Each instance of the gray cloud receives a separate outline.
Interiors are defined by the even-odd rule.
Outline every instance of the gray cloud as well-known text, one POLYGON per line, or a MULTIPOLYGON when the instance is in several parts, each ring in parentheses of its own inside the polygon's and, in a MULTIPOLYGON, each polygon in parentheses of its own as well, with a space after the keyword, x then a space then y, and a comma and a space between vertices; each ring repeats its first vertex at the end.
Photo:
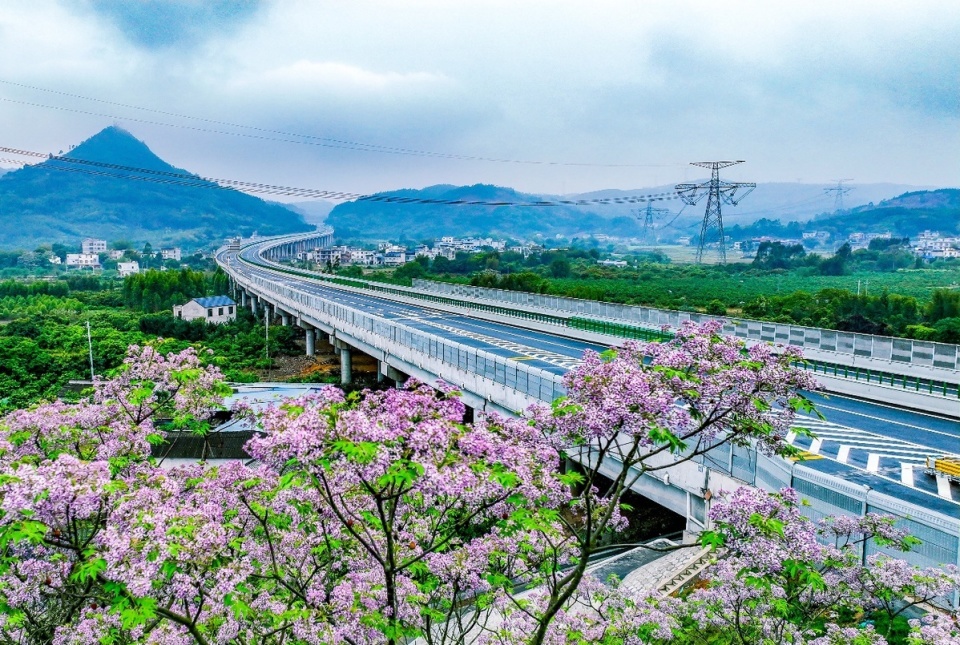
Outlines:
POLYGON ((568 192, 612 187, 631 188, 691 178, 687 161, 732 157, 748 159, 732 179, 825 181, 837 176, 928 185, 955 185, 960 172, 960 111, 957 107, 960 7, 954 0, 917 0, 907 12, 896 1, 787 3, 603 0, 588 4, 530 0, 417 0, 413 2, 305 0, 239 2, 87 0, 84 10, 65 0, 12 0, 0 9, 0 79, 225 121, 316 136, 482 157, 634 165, 630 167, 502 164, 388 155, 219 135, 138 123, 135 117, 205 128, 202 123, 0 85, 0 139, 22 147, 56 151, 117 120, 177 165, 215 176, 361 191, 439 183, 500 183, 531 191, 568 192), (97 117, 4 103, 3 98, 97 111, 113 116, 97 117))

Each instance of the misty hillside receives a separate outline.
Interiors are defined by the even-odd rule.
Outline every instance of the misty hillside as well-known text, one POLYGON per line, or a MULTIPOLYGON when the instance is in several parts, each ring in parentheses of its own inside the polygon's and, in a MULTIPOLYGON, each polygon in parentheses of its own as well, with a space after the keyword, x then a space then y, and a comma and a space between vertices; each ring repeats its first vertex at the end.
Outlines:
MULTIPOLYGON (((154 245, 177 245, 194 248, 221 242, 225 237, 239 234, 248 235, 255 230, 264 235, 310 230, 301 216, 286 208, 234 190, 221 189, 208 182, 196 181, 200 186, 186 186, 170 183, 162 175, 139 173, 49 160, 42 163, 4 174, 0 179, 0 248, 34 248, 42 243, 62 242, 75 244, 83 237, 96 237, 111 240, 149 241, 154 245)), ((111 126, 83 142, 64 156, 167 173, 190 174, 161 160, 146 145, 121 128, 111 126)))
MULTIPOLYGON (((447 235, 460 236, 487 234, 508 237, 530 238, 538 234, 548 236, 600 232, 619 235, 635 235, 641 232, 635 217, 626 216, 609 219, 594 213, 584 213, 577 207, 564 205, 537 207, 382 203, 370 201, 356 201, 339 205, 327 216, 326 223, 333 226, 339 239, 374 239, 417 240, 447 235)), ((421 190, 406 189, 382 194, 392 196, 426 199, 505 202, 525 202, 542 200, 541 196, 521 193, 512 189, 482 184, 459 187, 445 185, 432 186, 421 190)))
MULTIPOLYGON (((494 235, 527 239, 539 234, 550 238, 556 235, 601 234, 628 237, 643 234, 637 214, 645 204, 566 205, 545 207, 487 206, 461 206, 429 204, 393 204, 368 201, 360 201, 337 205, 324 220, 335 228, 340 239, 403 239, 416 240, 447 235, 494 235)), ((834 197, 823 190, 829 185, 793 183, 760 184, 738 207, 724 206, 724 220, 730 225, 751 223, 762 218, 807 222, 820 214, 834 210, 834 197)), ((607 190, 561 196, 526 194, 508 188, 479 184, 467 187, 436 185, 419 190, 409 189, 378 194, 399 197, 496 201, 583 200, 619 198, 638 195, 672 193, 672 185, 633 190, 607 190)), ((653 202, 653 207, 665 210, 654 217, 662 238, 698 234, 705 202, 684 208, 678 199, 653 202)), ((848 205, 894 197, 911 187, 895 184, 856 185, 846 197, 848 205)))
POLYGON ((282 205, 302 215, 304 219, 308 224, 317 225, 324 223, 328 215, 337 204, 326 200, 319 199, 312 201, 297 202, 284 204, 282 205))

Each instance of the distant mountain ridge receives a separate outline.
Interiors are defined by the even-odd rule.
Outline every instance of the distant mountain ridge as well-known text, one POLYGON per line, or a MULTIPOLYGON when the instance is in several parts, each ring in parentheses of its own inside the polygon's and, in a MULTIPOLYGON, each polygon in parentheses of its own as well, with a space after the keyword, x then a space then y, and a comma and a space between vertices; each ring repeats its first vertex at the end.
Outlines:
MULTIPOLYGON (((603 231, 619 235, 634 235, 640 232, 635 217, 627 216, 607 218, 595 213, 584 213, 579 207, 564 205, 538 207, 423 204, 388 204, 371 201, 356 201, 337 205, 326 218, 326 224, 333 226, 339 239, 388 239, 413 241, 442 236, 463 236, 485 234, 508 237, 523 237, 565 235, 603 231)), ((544 196, 524 194, 513 189, 485 184, 470 186, 437 185, 418 190, 406 189, 377 194, 399 197, 445 200, 504 202, 526 202, 543 200, 544 196)))
MULTIPOLYGON (((33 249, 40 244, 58 242, 75 244, 85 236, 111 240, 124 239, 136 242, 150 241, 154 245, 177 245, 187 248, 204 247, 234 235, 248 235, 255 230, 264 236, 311 230, 300 215, 281 205, 197 179, 198 186, 176 185, 168 176, 62 162, 55 159, 4 174, 0 179, 0 247, 33 249)), ((165 173, 196 175, 171 165, 154 154, 147 145, 119 127, 110 126, 63 155, 72 158, 165 173)))
MULTIPOLYGON (((358 201, 338 205, 326 216, 325 223, 333 226, 339 239, 417 240, 442 236, 489 235, 529 239, 539 234, 545 237, 602 234, 624 237, 640 236, 643 232, 640 215, 646 204, 562 205, 543 207, 445 205, 431 204, 395 204, 372 201, 358 201)), ((724 206, 724 221, 729 225, 750 223, 762 218, 806 222, 810 226, 819 213, 833 210, 834 198, 823 190, 831 186, 822 184, 773 183, 761 185, 737 207, 724 206)), ((674 186, 668 185, 629 191, 612 189, 587 193, 558 196, 521 193, 511 188, 480 184, 459 187, 444 184, 418 189, 405 189, 377 194, 387 196, 446 200, 532 202, 543 200, 576 200, 605 199, 629 196, 671 193, 674 186)), ((698 234, 704 203, 684 208, 678 199, 651 202, 654 207, 668 210, 654 218, 660 235, 677 237, 698 234)), ((852 198, 878 200, 890 198, 913 187, 894 184, 857 185, 847 202, 858 203, 852 198)))

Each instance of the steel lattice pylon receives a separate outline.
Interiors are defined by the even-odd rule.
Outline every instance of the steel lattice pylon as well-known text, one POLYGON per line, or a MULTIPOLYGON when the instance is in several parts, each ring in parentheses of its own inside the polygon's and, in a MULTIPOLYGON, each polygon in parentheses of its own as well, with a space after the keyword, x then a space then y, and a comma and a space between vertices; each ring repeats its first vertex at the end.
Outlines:
POLYGON ((643 241, 649 244, 653 229, 656 227, 655 219, 666 215, 671 212, 667 209, 653 207, 652 201, 648 201, 645 209, 635 211, 638 218, 642 218, 643 222, 643 241))
POLYGON ((839 179, 837 183, 836 187, 827 188, 823 189, 825 194, 835 193, 835 199, 834 208, 835 212, 842 211, 844 206, 843 201, 843 196, 853 190, 853 187, 849 187, 843 186, 844 182, 853 181, 853 179, 839 179))
POLYGON ((711 180, 701 183, 685 183, 676 185, 675 189, 680 197, 686 204, 695 205, 706 195, 708 199, 702 224, 696 259, 697 264, 702 263, 704 250, 708 242, 708 236, 711 230, 717 230, 718 252, 721 264, 726 262, 726 251, 721 209, 721 203, 736 205, 757 186, 753 182, 728 182, 719 180, 719 170, 744 161, 732 161, 691 162, 692 165, 711 169, 711 180))

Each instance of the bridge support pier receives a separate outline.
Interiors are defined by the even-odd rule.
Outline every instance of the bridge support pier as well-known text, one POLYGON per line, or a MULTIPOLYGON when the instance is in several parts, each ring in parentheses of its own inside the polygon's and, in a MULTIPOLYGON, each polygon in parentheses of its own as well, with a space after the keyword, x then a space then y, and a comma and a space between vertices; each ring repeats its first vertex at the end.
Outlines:
POLYGON ((289 326, 291 319, 290 314, 282 310, 277 309, 280 316, 282 326, 289 326))
POLYGON ((382 372, 385 377, 394 381, 397 386, 401 386, 409 377, 408 375, 398 370, 391 366, 384 364, 384 368, 382 372))
POLYGON ((252 314, 257 318, 258 313, 258 309, 257 304, 258 296, 251 294, 250 301, 250 306, 252 314))
POLYGON ((240 292, 240 302, 242 307, 246 307, 248 304, 248 297, 247 292, 243 289, 241 287, 240 292))
POLYGON ((305 329, 306 351, 307 356, 315 356, 315 330, 309 327, 305 329))
POLYGON ((386 368, 383 361, 377 360, 377 383, 383 383, 385 378, 385 374, 384 372, 386 368))
POLYGON ((350 350, 344 347, 340 349, 341 365, 341 384, 346 385, 352 383, 352 358, 350 352, 350 350))
POLYGON ((349 385, 352 381, 352 357, 350 351, 350 347, 345 343, 334 338, 333 346, 340 351, 341 373, 341 385, 349 385))

